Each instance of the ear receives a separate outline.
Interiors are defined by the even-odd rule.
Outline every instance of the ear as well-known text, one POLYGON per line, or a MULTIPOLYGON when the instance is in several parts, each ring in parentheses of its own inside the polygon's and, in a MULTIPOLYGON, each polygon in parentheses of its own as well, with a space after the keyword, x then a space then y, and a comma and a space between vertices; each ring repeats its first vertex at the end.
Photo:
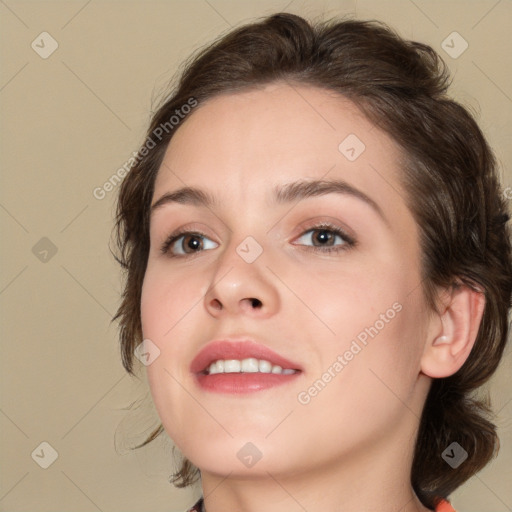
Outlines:
POLYGON ((475 342, 485 307, 485 296, 483 292, 474 290, 465 285, 460 284, 444 291, 442 295, 443 308, 440 313, 432 316, 428 339, 421 360, 421 372, 432 378, 442 378, 450 376, 457 372, 467 359, 475 342))

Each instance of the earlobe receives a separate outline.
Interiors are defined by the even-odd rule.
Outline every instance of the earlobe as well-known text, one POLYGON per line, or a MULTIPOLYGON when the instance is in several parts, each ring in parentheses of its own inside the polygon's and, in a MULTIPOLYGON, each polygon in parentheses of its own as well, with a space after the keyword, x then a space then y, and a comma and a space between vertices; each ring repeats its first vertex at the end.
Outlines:
POLYGON ((485 294, 481 291, 477 291, 465 285, 459 285, 446 292, 445 307, 444 311, 432 317, 432 321, 437 323, 436 331, 426 340, 425 349, 421 359, 421 372, 432 378, 443 378, 452 375, 458 371, 467 359, 476 340, 485 306, 485 294))

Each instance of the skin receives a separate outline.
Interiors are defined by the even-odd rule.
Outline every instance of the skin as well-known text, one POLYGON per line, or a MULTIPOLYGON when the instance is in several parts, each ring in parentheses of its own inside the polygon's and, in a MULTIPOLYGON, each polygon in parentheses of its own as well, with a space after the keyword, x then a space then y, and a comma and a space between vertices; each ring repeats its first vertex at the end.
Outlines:
MULTIPOLYGON (((153 211, 150 227, 151 247, 142 291, 141 310, 143 334, 159 348, 160 356, 146 368, 152 396, 164 428, 185 456, 200 468, 207 512, 231 510, 258 511, 425 511, 410 486, 410 470, 419 418, 432 378, 454 374, 470 353, 484 307, 483 296, 467 289, 440 290, 441 313, 428 312, 421 292, 419 230, 405 202, 406 194, 399 183, 400 150, 388 136, 367 120, 348 99, 313 87, 275 83, 256 90, 216 97, 196 108, 173 136, 155 182, 153 204, 164 194, 187 185, 204 188, 219 199, 219 206, 210 208, 186 204, 167 204, 153 211), (242 334, 253 337, 305 369, 292 383, 251 394, 229 395, 204 391, 197 386, 189 369, 190 362, 209 341, 242 334), (279 205, 271 202, 272 187, 300 179, 343 179, 377 202, 387 222, 362 200, 349 195, 332 193, 279 205), (322 376, 364 329, 374 325, 397 302, 402 309, 356 354, 307 405, 297 398, 322 376), (188 226, 206 236, 196 253, 180 258, 160 253, 160 247, 173 230, 188 226), (350 233, 358 244, 338 252, 324 253, 315 226, 325 219, 350 233), (355 161, 349 161, 337 147, 350 134, 355 134, 367 147, 355 161), (235 249, 250 235, 264 251, 252 264, 243 260, 235 249), (248 441, 257 447, 262 457, 253 467, 246 467, 236 455, 248 441), (254 308, 248 298, 259 298, 262 307, 254 308)), ((183 237, 174 246, 175 252, 184 253, 183 237)), ((347 244, 336 235, 334 246, 347 244)))

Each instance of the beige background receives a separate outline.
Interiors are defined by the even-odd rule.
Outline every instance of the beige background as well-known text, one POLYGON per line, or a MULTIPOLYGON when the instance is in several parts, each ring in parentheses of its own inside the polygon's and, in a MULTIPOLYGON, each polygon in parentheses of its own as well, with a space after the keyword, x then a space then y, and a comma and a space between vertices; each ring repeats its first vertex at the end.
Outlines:
MULTIPOLYGON (((0 296, 2 335, 0 418, 1 446, 0 511, 104 511, 182 511, 195 500, 201 489, 177 490, 166 481, 173 468, 170 442, 164 438, 134 453, 127 452, 126 443, 143 439, 144 433, 158 422, 143 381, 126 376, 119 359, 116 325, 109 323, 119 301, 120 273, 108 249, 116 189, 100 201, 92 195, 139 148, 152 107, 151 99, 161 92, 183 58, 230 27, 282 9, 311 17, 351 13, 388 22, 404 36, 429 43, 443 55, 454 74, 453 95, 474 110, 502 165, 504 186, 512 186, 512 66, 510 37, 512 9, 511 1, 296 1, 282 0, 254 1, 205 0, 156 2, 86 1, 34 2, 0 1, 2 75, 0 80, 2 167, 0 218, 3 233, 0 296), (441 42, 456 30, 470 45, 456 60, 442 50, 441 42), (60 46, 45 60, 30 47, 42 31, 50 33, 60 46), (59 456, 46 470, 37 465, 41 442, 48 442, 59 456), (140 409, 126 408, 146 395, 140 409), (39 241, 46 236, 58 251, 53 255, 47 241, 39 241)), ((512 351, 509 345, 506 358, 490 387, 502 441, 500 457, 452 496, 459 512, 504 512, 512 510, 512 398, 511 383, 512 351)), ((49 458, 50 448, 42 448, 49 458)))

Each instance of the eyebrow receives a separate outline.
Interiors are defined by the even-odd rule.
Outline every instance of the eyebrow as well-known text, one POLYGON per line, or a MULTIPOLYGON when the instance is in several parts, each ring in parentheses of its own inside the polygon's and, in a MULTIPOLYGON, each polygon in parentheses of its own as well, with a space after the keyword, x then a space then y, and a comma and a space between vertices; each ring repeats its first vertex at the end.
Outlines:
MULTIPOLYGON (((375 201, 363 192, 345 181, 340 179, 334 180, 301 180, 277 186, 273 188, 273 200, 275 204, 283 204, 313 197, 325 195, 333 193, 348 195, 363 201, 371 207, 389 227, 389 222, 381 208, 375 201)), ((215 208, 220 204, 217 198, 208 192, 198 188, 192 187, 184 187, 175 191, 166 193, 157 200, 151 207, 151 214, 156 210, 167 204, 177 203, 210 208, 215 208)))

